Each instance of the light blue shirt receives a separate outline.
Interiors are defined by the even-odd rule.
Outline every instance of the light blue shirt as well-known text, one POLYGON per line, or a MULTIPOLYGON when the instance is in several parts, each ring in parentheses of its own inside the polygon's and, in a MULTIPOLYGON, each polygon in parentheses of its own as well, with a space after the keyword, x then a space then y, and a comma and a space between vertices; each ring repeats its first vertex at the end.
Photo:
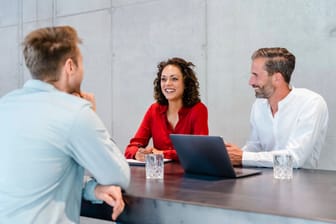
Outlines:
POLYGON ((57 90, 54 86, 38 80, 28 80, 23 88, 10 93, 0 99, 0 223, 22 224, 27 223, 41 224, 62 223, 79 223, 80 207, 82 195, 89 200, 97 200, 94 195, 95 182, 90 182, 83 190, 83 183, 84 167, 94 176, 98 183, 106 185, 112 184, 121 186, 124 190, 128 187, 130 178, 130 169, 120 150, 112 141, 108 132, 99 118, 91 108, 91 104, 85 100, 57 90))

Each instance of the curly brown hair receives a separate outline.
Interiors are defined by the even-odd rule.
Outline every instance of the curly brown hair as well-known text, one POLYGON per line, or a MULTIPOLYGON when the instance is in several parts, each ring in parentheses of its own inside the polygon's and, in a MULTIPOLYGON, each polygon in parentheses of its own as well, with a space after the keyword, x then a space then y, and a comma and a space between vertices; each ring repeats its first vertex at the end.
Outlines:
POLYGON ((183 106, 190 107, 201 101, 200 100, 199 87, 199 83, 195 73, 193 69, 196 66, 192 62, 188 62, 181 58, 175 57, 165 61, 161 61, 157 66, 158 70, 157 72, 157 76, 153 82, 154 86, 154 98, 159 104, 164 105, 168 105, 168 101, 163 94, 161 88, 161 78, 162 72, 165 67, 169 65, 173 65, 179 68, 183 76, 184 84, 185 89, 183 95, 183 106))

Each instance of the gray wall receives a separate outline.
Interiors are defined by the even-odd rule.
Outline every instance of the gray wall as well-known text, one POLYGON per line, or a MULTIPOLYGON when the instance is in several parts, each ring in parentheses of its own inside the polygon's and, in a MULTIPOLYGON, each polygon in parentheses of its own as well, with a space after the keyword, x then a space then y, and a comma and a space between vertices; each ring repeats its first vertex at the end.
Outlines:
POLYGON ((174 56, 183 57, 194 62, 201 85, 201 98, 208 105, 209 115, 210 134, 223 136, 228 141, 243 145, 249 133, 248 119, 251 105, 254 100, 253 90, 248 85, 250 62, 250 54, 259 47, 281 46, 286 47, 297 56, 297 64, 292 83, 297 87, 306 87, 319 93, 327 100, 330 115, 329 130, 320 161, 320 169, 336 169, 336 151, 332 149, 336 144, 334 115, 336 110, 333 94, 336 51, 336 0, 283 0, 279 1, 257 0, 88 0, 0 0, 0 58, 0 97, 12 89, 20 87, 30 76, 23 63, 20 44, 24 36, 33 29, 44 26, 69 24, 76 28, 83 39, 82 51, 84 56, 85 76, 83 89, 96 93, 98 113, 123 151, 135 132, 147 108, 153 101, 153 82, 158 62, 174 56))

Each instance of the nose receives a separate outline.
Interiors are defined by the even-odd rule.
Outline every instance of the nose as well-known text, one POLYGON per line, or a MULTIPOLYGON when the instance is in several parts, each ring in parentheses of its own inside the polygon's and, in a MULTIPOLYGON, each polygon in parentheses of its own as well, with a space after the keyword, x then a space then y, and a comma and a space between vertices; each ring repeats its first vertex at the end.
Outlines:
POLYGON ((168 85, 172 82, 171 81, 168 77, 168 79, 166 79, 164 84, 167 85, 168 85))
POLYGON ((255 78, 252 74, 249 79, 248 85, 249 84, 251 86, 255 85, 255 78))

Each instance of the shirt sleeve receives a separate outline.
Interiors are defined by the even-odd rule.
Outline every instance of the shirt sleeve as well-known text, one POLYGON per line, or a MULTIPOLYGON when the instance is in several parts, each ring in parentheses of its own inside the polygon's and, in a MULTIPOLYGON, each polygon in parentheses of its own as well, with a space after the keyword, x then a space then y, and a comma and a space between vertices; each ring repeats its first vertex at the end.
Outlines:
POLYGON ((259 139, 258 133, 256 132, 256 128, 253 128, 258 124, 254 122, 253 117, 254 110, 255 104, 253 104, 251 112, 250 124, 251 128, 251 133, 249 138, 245 145, 242 149, 243 151, 242 162, 243 166, 247 166, 266 167, 272 167, 273 165, 273 152, 264 152, 261 150, 262 146, 259 139))
POLYGON ((163 152, 164 158, 169 159, 171 159, 177 161, 179 160, 177 154, 176 150, 174 149, 169 149, 167 150, 163 150, 163 152))
POLYGON ((190 134, 201 135, 207 135, 209 134, 208 121, 208 112, 207 108, 203 103, 199 103, 199 105, 194 109, 193 114, 192 122, 193 128, 193 132, 190 134))
POLYGON ((125 152, 124 154, 127 159, 134 159, 135 155, 138 150, 139 147, 145 147, 147 146, 152 135, 151 128, 151 113, 152 107, 150 107, 147 111, 135 135, 130 141, 129 145, 126 147, 125 152))
POLYGON ((86 200, 90 201, 95 204, 102 204, 103 202, 102 200, 98 200, 95 196, 95 192, 94 191, 98 183, 97 184, 96 180, 90 177, 88 177, 88 179, 84 184, 83 196, 86 200))
MULTIPOLYGON (((257 134, 252 131, 251 137, 247 143, 243 148, 244 151, 243 156, 243 165, 246 166, 273 167, 273 155, 279 152, 292 154, 294 161, 293 168, 301 168, 309 158, 317 161, 308 161, 312 166, 316 167, 317 165, 319 154, 326 135, 328 119, 328 110, 325 102, 321 97, 317 97, 312 100, 306 102, 305 104, 301 105, 301 111, 297 123, 293 126, 291 130, 283 130, 290 133, 286 146, 280 149, 271 151, 260 151, 261 146, 257 134), (315 153, 317 155, 311 155, 315 153)), ((252 124, 252 126, 257 124, 252 124)))
MULTIPOLYGON (((98 183, 104 185, 117 185, 124 189, 128 188, 130 180, 130 169, 126 160, 118 147, 111 139, 110 135, 101 121, 93 110, 88 107, 84 107, 78 114, 70 131, 69 144, 69 152, 73 158, 79 164, 91 173, 98 183)), ((91 191, 95 189, 92 187, 85 187, 84 191, 90 190, 91 191)), ((92 195, 94 192, 87 192, 88 195, 92 195)))

